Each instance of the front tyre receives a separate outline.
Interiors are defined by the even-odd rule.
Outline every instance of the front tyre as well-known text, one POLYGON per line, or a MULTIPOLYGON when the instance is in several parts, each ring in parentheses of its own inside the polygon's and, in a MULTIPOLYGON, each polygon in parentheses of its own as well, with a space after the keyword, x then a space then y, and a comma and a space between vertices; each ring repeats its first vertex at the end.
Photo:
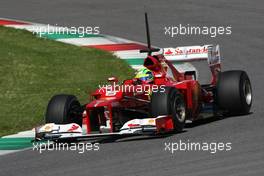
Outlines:
POLYGON ((82 126, 82 109, 80 104, 76 97, 72 95, 66 95, 62 94, 60 95, 56 95, 52 97, 48 104, 45 119, 46 123, 65 124, 72 123, 76 123, 81 126, 82 126))
POLYGON ((172 87, 165 87, 164 89, 160 89, 156 92, 153 92, 151 98, 151 116, 156 117, 164 115, 172 115, 174 128, 176 132, 179 132, 183 130, 185 124, 186 114, 186 109, 185 102, 183 96, 176 88, 172 87))
POLYGON ((217 84, 216 91, 216 102, 219 109, 224 112, 231 115, 241 115, 248 114, 250 110, 252 103, 252 90, 250 81, 246 72, 238 70, 233 70, 235 71, 227 71, 220 73, 217 84))

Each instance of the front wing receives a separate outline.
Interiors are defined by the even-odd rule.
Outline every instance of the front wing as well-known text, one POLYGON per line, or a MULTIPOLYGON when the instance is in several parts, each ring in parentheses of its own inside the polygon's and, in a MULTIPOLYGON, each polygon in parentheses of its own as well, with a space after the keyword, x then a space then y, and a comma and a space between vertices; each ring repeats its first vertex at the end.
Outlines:
POLYGON ((94 140, 106 138, 116 138, 116 139, 135 136, 144 135, 153 135, 166 133, 174 130, 173 125, 172 116, 158 116, 157 118, 135 119, 129 121, 125 123, 119 132, 109 133, 91 133, 87 134, 79 125, 74 123, 68 124, 59 124, 49 123, 35 128, 35 141, 49 140, 54 141, 65 141, 63 142, 72 141, 79 141, 94 140))

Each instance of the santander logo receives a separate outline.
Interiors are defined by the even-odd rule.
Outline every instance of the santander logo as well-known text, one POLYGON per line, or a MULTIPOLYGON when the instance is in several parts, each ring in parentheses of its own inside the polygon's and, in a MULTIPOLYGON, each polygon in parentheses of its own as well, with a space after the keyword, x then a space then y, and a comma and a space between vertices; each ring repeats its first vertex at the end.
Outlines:
POLYGON ((208 53, 208 48, 205 46, 200 47, 194 46, 196 47, 185 47, 169 48, 165 48, 164 51, 164 55, 181 55, 196 54, 201 54, 208 53))
POLYGON ((169 48, 168 50, 164 52, 164 54, 169 55, 173 54, 173 53, 169 48))
POLYGON ((69 132, 73 132, 79 128, 79 126, 74 124, 73 124, 69 130, 67 131, 69 132))

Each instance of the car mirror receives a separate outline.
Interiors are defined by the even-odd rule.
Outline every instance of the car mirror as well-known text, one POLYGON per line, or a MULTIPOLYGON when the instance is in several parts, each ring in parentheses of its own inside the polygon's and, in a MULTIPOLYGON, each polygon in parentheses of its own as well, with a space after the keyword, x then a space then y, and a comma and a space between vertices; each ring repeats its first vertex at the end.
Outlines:
POLYGON ((118 83, 118 81, 117 77, 109 77, 108 80, 108 82, 113 83, 118 83))

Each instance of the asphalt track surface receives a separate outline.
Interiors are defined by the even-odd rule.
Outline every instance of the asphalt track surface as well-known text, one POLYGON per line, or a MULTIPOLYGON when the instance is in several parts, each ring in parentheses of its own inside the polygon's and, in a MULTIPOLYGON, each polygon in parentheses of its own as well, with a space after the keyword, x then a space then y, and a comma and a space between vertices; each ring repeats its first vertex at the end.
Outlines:
POLYGON ((188 129, 183 133, 164 138, 141 140, 133 140, 115 143, 100 144, 100 151, 86 152, 82 154, 67 151, 55 152, 48 151, 41 154, 35 151, 29 150, 6 155, 0 157, 0 175, 26 176, 31 175, 111 175, 115 176, 120 175, 201 175, 235 175, 239 176, 250 175, 264 175, 264 169, 264 127, 263 106, 264 102, 263 83, 263 69, 264 63, 263 58, 264 1, 260 0, 247 1, 243 0, 213 0, 209 1, 195 0, 141 1, 117 0, 113 1, 107 0, 56 0, 52 1, 18 0, 0 1, 0 17, 20 19, 43 23, 56 24, 63 26, 86 26, 99 25, 102 33, 118 36, 138 41, 145 42, 145 34, 143 18, 143 5, 147 5, 150 18, 152 40, 153 44, 161 47, 212 43, 219 43, 222 49, 224 70, 235 69, 241 69, 246 70, 250 77, 253 86, 254 100, 251 114, 246 116, 239 116, 216 121, 208 121, 188 129), (164 35, 164 27, 168 25, 177 25, 181 23, 204 26, 232 26, 232 35, 213 38, 202 36, 180 36, 172 38, 164 35), (227 152, 219 151, 214 154, 202 151, 196 151, 190 152, 178 151, 172 154, 164 150, 164 142, 180 142, 178 140, 196 142, 232 142, 232 150, 227 152))

